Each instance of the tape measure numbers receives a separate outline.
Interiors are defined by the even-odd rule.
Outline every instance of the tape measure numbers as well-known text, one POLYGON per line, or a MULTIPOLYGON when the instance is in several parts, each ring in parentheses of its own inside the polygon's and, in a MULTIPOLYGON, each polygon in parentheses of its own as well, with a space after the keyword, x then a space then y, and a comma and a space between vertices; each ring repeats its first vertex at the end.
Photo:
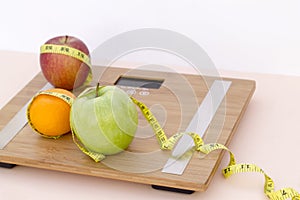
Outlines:
POLYGON ((54 96, 62 100, 68 104, 70 106, 72 106, 74 100, 75 99, 67 95, 61 93, 50 91, 42 91, 38 93, 32 98, 38 97, 36 96, 44 94, 47 95, 54 96))
POLYGON ((233 153, 225 146, 221 144, 217 143, 205 144, 202 139, 198 134, 194 133, 178 133, 172 136, 168 139, 160 125, 154 116, 151 112, 146 105, 131 97, 133 101, 140 109, 145 117, 152 127, 154 131, 160 145, 161 149, 165 149, 170 150, 174 147, 174 145, 182 136, 186 134, 192 138, 195 144, 195 150, 202 153, 207 154, 213 151, 218 150, 225 150, 229 152, 230 156, 230 160, 228 165, 222 171, 225 178, 229 178, 232 175, 238 173, 251 172, 255 172, 262 173, 265 177, 264 192, 269 199, 274 200, 283 200, 287 199, 300 200, 300 195, 297 191, 292 188, 285 188, 275 191, 274 188, 274 182, 261 168, 254 164, 250 164, 244 163, 240 164, 236 164, 235 157, 233 153))
POLYGON ((79 60, 86 64, 89 68, 90 69, 89 72, 88 76, 84 84, 86 85, 91 82, 92 78, 92 67, 90 59, 90 57, 83 52, 77 49, 64 45, 46 44, 45 44, 40 47, 40 52, 41 54, 46 53, 52 53, 65 55, 70 56, 79 60))
MULTIPOLYGON (((214 80, 206 94, 201 103, 194 114, 194 115, 186 128, 184 132, 196 132, 202 138, 209 127, 217 112, 220 108, 223 101, 231 85, 232 81, 220 80, 214 80)), ((165 173, 180 175, 182 175, 188 164, 193 156, 193 151, 195 144, 193 140, 190 136, 185 134, 176 142, 176 146, 172 149, 171 155, 165 164, 161 171, 165 173), (177 159, 183 155, 185 155, 184 159, 177 159), (186 153, 188 151, 191 153, 186 153)), ((217 140, 216 136, 213 141, 217 140)))
POLYGON ((67 55, 75 58, 83 62, 91 68, 91 66, 90 57, 83 52, 77 49, 64 45, 47 44, 43 44, 40 49, 40 53, 53 53, 67 55))
MULTIPOLYGON (((208 154, 213 151, 218 150, 226 150, 230 155, 230 159, 229 163, 222 171, 225 178, 229 178, 233 174, 249 172, 257 172, 263 174, 265 177, 264 194, 271 200, 283 200, 287 199, 300 200, 300 195, 297 191, 292 188, 285 188, 275 191, 274 186, 274 182, 261 168, 254 164, 249 164, 245 163, 237 164, 235 158, 234 154, 225 146, 221 144, 217 143, 204 144, 203 140, 198 134, 190 132, 186 133, 181 132, 175 134, 168 139, 164 131, 155 117, 149 109, 145 104, 132 97, 131 96, 132 101, 137 105, 152 128, 154 132, 160 146, 161 150, 172 150, 177 141, 184 135, 190 136, 193 140, 195 144, 195 150, 202 153, 208 154)), ((98 162, 104 159, 106 155, 100 154, 102 153, 91 152, 79 143, 73 133, 72 134, 73 140, 82 152, 91 157, 94 161, 98 162)))
MULTIPOLYGON (((237 164, 235 160, 234 154, 225 146, 217 143, 205 144, 202 139, 198 134, 194 133, 178 133, 168 138, 159 123, 151 112, 145 104, 131 97, 132 101, 138 106, 145 117, 151 126, 160 145, 160 148, 164 150, 171 150, 179 139, 184 135, 190 136, 193 140, 195 144, 195 150, 202 153, 207 154, 213 151, 218 150, 226 150, 230 155, 230 159, 229 163, 222 171, 225 178, 228 178, 234 174, 240 173, 251 172, 255 172, 263 174, 265 177, 264 192, 267 197, 271 200, 286 200, 284 199, 300 200, 300 195, 295 189, 291 188, 285 188, 275 191, 274 182, 261 168, 254 164, 243 163, 237 164)), ((1 131, 0 142, 2 136, 5 140, 1 146, 2 148, 18 133, 19 127, 14 124, 10 123, 1 131), (14 128, 13 134, 5 134, 7 133, 11 133, 12 128, 14 128), (18 130, 14 130, 17 128, 18 130)), ((77 141, 75 135, 72 133, 73 140, 82 152, 89 156, 97 162, 102 160, 106 157, 102 154, 89 151, 77 141)), ((54 92, 40 91, 35 97, 40 94, 51 95, 55 96, 61 99, 71 106, 74 100, 63 94, 58 93, 54 92)), ((24 108, 28 108, 26 104, 18 113, 13 119, 27 118, 23 116, 24 108)), ((42 90, 51 87, 48 83, 42 90)), ((26 123, 27 122, 22 122, 22 128, 26 123)), ((30 124, 30 118, 29 121, 30 124)))
MULTIPOLYGON (((29 104, 29 102, 27 102, 20 110, 9 122, 1 131, 0 134, 0 149, 3 149, 18 133, 27 123, 26 111, 29 104)), ((84 84, 86 85, 90 83, 92 79, 92 67, 90 59, 90 57, 83 52, 79 50, 65 45, 45 44, 40 47, 40 52, 41 54, 46 53, 54 53, 66 55, 70 56, 79 60, 86 64, 89 68, 89 73, 84 84)), ((43 91, 47 89, 53 88, 54 87, 50 84, 48 83, 39 91, 43 91)))

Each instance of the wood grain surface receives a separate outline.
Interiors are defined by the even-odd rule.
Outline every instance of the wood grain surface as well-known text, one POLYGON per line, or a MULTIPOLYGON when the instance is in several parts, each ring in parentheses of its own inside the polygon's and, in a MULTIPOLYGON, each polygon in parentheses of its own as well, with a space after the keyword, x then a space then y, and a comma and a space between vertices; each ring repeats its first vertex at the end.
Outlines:
MULTIPOLYGON (((37 134, 27 125, 17 135, 0 153, 0 162, 11 163, 26 166, 106 178, 148 184, 199 191, 206 190, 222 158, 223 152, 215 151, 205 157, 195 152, 183 175, 173 175, 160 172, 171 152, 160 150, 156 139, 150 126, 139 111, 139 126, 134 140, 127 150, 114 156, 109 156, 100 163, 96 163, 80 151, 74 143, 70 133, 56 140, 44 138, 37 134)), ((122 68, 108 68, 96 67, 96 71, 92 85, 98 80, 104 85, 114 85, 119 76, 140 77, 147 79, 160 79, 164 80, 160 89, 153 89, 138 88, 119 86, 126 91, 133 94, 135 98, 145 103, 155 115, 168 136, 180 131, 184 131, 208 90, 213 81, 217 79, 230 80, 232 84, 226 96, 204 136, 204 142, 217 142, 228 145, 236 130, 250 100, 255 90, 255 82, 251 80, 233 79, 201 76, 162 72, 139 70, 133 70, 122 68)), ((41 72, 19 92, 0 112, 0 129, 2 129, 17 112, 38 91, 45 85, 46 81, 41 72)), ((77 94, 82 90, 78 90, 73 92, 77 94)))

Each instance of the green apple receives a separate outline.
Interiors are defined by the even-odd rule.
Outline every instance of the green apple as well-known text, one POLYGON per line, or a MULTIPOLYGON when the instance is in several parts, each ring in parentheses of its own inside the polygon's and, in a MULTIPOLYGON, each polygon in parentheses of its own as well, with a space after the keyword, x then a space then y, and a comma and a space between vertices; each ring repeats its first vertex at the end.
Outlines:
POLYGON ((129 146, 133 139, 137 128, 138 120, 138 115, 136 106, 124 91, 115 86, 106 86, 100 87, 92 87, 87 89, 80 94, 73 103, 70 114, 70 123, 72 132, 88 151, 98 153, 105 155, 112 155, 120 152, 124 150, 129 146))

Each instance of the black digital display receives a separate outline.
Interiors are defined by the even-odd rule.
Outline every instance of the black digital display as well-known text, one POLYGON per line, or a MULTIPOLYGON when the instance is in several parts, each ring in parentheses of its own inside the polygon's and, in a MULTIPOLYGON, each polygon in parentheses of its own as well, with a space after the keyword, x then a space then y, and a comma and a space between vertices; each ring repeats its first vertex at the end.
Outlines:
POLYGON ((115 81, 115 85, 119 85, 126 86, 142 88, 157 89, 159 89, 161 86, 164 80, 152 79, 139 78, 133 77, 128 77, 120 76, 116 82, 115 81))

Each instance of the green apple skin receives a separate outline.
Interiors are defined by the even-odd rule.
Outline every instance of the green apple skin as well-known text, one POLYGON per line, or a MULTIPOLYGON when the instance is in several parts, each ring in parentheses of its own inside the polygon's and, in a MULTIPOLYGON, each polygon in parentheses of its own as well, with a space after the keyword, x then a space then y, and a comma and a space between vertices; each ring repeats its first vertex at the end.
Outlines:
POLYGON ((106 155, 112 155, 120 152, 124 150, 129 146, 133 139, 138 125, 138 115, 136 106, 124 91, 115 86, 107 86, 103 87, 100 87, 98 93, 98 97, 96 97, 96 87, 89 88, 81 93, 75 100, 71 108, 70 117, 70 123, 72 132, 73 132, 86 149, 92 152, 100 153, 106 155))

